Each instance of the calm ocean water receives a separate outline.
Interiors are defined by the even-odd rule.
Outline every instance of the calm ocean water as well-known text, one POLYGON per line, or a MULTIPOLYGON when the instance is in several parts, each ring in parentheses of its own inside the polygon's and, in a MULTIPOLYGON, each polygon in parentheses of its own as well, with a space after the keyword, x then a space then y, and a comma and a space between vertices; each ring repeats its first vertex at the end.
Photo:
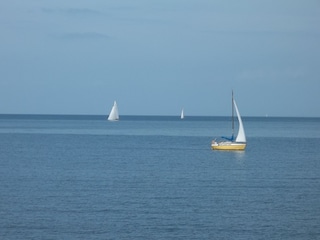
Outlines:
POLYGON ((123 116, 119 122, 108 122, 104 116, 64 116, 0 115, 0 239, 69 239, 259 239, 320 239, 320 118, 243 118, 248 144, 245 152, 233 152, 211 151, 210 141, 215 137, 230 135, 231 119, 222 117, 187 117, 183 121, 176 117, 143 117, 123 116))

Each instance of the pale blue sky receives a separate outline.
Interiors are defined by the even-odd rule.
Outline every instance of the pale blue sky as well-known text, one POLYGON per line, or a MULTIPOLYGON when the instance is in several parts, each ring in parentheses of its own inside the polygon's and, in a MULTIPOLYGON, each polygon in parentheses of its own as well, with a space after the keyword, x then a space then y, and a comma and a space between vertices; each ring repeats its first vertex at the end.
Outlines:
POLYGON ((120 115, 179 115, 183 106, 187 115, 225 116, 230 114, 231 90, 234 90, 239 109, 243 116, 320 116, 320 0, 282 0, 278 1, 234 0, 229 1, 201 0, 71 0, 65 1, 29 0, 1 0, 0 8, 0 113, 45 114, 97 114, 108 115, 114 100, 118 103, 120 115))

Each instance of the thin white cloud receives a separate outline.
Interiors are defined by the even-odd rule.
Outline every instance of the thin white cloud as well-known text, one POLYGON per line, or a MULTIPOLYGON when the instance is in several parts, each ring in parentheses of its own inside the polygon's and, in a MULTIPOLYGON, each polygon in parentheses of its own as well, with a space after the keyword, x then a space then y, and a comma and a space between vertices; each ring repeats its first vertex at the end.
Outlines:
POLYGON ((269 82, 290 81, 288 82, 297 81, 306 81, 307 72, 305 68, 299 67, 301 68, 287 68, 279 69, 269 68, 250 69, 244 70, 238 74, 237 79, 242 82, 242 81, 257 82, 269 82))
POLYGON ((71 33, 67 33, 60 35, 60 38, 68 40, 75 40, 82 39, 86 40, 86 39, 90 40, 97 39, 105 40, 110 39, 110 35, 109 37, 108 35, 96 32, 69 32, 71 33))
POLYGON ((87 8, 42 8, 42 10, 44 13, 53 14, 67 15, 76 16, 85 16, 83 15, 89 16, 102 15, 102 12, 95 10, 87 8))

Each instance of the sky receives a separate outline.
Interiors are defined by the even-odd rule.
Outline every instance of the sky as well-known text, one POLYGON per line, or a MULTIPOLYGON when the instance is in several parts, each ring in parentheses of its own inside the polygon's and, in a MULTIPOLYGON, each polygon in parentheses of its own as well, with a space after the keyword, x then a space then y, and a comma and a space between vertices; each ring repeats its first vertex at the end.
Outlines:
POLYGON ((263 0, 151 0, 54 0, 1 0, 0 5, 0 114, 77 114, 108 115, 115 99, 121 115, 179 115, 183 107, 186 116, 229 116, 231 111, 231 91, 233 90, 236 101, 242 116, 320 117, 320 0, 281 0, 277 1, 263 0))

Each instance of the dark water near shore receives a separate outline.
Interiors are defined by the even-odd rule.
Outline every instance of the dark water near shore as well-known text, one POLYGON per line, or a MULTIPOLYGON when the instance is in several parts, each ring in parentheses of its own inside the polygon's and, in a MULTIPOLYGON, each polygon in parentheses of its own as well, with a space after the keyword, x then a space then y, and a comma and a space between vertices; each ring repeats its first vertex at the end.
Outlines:
POLYGON ((230 134, 230 119, 222 117, 187 117, 182 121, 177 117, 123 116, 119 122, 108 122, 104 116, 0 115, 0 239, 225 239, 320 239, 320 118, 243 118, 248 144, 245 152, 220 152, 209 149, 212 138, 230 134))

